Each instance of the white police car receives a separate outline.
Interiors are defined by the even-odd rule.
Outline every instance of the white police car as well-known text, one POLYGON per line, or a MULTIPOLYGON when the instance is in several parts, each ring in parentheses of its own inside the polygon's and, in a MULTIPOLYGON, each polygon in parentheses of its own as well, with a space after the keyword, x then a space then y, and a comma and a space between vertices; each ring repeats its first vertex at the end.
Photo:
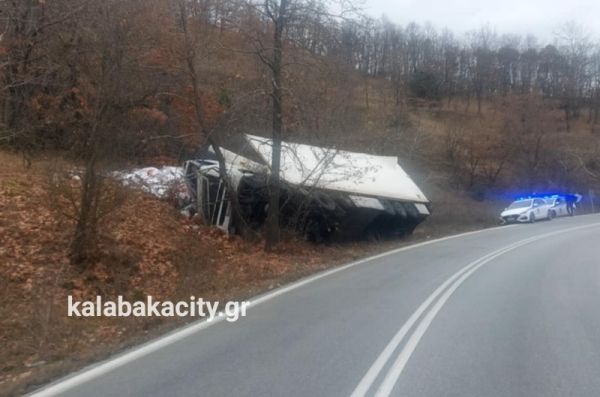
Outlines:
POLYGON ((569 214, 567 207, 567 202, 565 197, 559 196, 553 196, 545 199, 547 203, 550 207, 551 215, 553 217, 568 216, 569 214))
POLYGON ((501 213, 500 220, 502 224, 513 223, 531 223, 541 219, 551 219, 555 216, 551 210, 551 206, 547 203, 545 199, 539 198, 528 198, 515 201, 501 213))

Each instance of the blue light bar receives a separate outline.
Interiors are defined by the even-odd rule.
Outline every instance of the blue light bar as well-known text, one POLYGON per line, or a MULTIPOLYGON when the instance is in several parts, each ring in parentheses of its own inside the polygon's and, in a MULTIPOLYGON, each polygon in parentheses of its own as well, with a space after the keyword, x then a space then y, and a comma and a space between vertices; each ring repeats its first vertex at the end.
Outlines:
POLYGON ((518 200, 524 200, 538 198, 544 199, 548 199, 561 198, 559 197, 565 198, 573 196, 572 194, 564 193, 556 193, 551 193, 531 194, 529 195, 519 196, 515 199, 518 200))

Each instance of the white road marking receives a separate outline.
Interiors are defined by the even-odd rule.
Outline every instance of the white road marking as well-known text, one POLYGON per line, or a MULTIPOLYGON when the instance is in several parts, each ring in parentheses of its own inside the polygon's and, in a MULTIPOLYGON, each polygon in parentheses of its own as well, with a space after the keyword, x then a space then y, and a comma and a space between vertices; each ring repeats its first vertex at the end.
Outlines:
MULTIPOLYGON (((183 339, 224 320, 225 317, 217 317, 210 322, 201 320, 179 329, 157 339, 141 345, 100 363, 93 364, 67 377, 50 384, 29 395, 32 397, 46 397, 59 395, 75 387, 105 374, 167 346, 183 339)), ((313 275, 259 296, 251 300, 246 307, 250 308, 318 280, 334 274, 374 260, 408 250, 453 239, 516 226, 517 225, 508 225, 467 232, 418 243, 389 251, 362 259, 354 262, 313 275)))
MULTIPOLYGON (((393 353, 400 344, 408 332, 436 298, 454 281, 474 266, 499 252, 503 252, 507 247, 501 249, 486 255, 470 263, 454 274, 438 287, 419 307, 409 318, 391 340, 361 380, 350 397, 357 397, 364 396, 370 388, 385 365, 393 353)), ((510 247, 522 243, 518 242, 507 246, 510 247)))
POLYGON ((396 382, 417 345, 435 317, 445 303, 453 293, 467 278, 481 267, 499 256, 520 246, 519 246, 500 252, 495 255, 488 258, 470 269, 465 273, 447 290, 426 315, 419 324, 409 339, 396 360, 392 365, 382 383, 374 396, 380 397, 388 396, 391 392, 396 382))
POLYGON ((581 229, 600 226, 600 222, 588 225, 580 226, 547 233, 516 242, 486 255, 467 265, 453 275, 435 290, 411 316, 387 345, 353 391, 351 397, 364 397, 393 353, 416 322, 438 296, 445 290, 447 290, 421 321, 392 365, 378 389, 375 395, 379 397, 389 396, 410 357, 435 317, 449 298, 463 282, 481 267, 498 257, 506 253, 529 243, 557 235, 581 229))

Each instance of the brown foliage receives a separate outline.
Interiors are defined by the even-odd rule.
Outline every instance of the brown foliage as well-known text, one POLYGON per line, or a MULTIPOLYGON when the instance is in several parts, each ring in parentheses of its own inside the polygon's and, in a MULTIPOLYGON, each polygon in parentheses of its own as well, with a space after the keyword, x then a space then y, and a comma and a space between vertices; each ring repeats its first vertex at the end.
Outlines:
POLYGON ((168 204, 140 191, 130 190, 122 205, 109 214, 100 229, 101 239, 96 262, 82 271, 69 266, 68 251, 73 220, 56 214, 57 209, 71 210, 68 200, 60 199, 50 202, 45 188, 47 170, 54 161, 33 163, 31 172, 22 167, 18 157, 0 151, 0 160, 5 166, 0 169, 0 239, 0 345, 0 394, 20 394, 29 386, 44 382, 129 345, 145 340, 179 324, 187 319, 163 321, 155 319, 68 318, 65 314, 67 295, 73 295, 75 299, 93 299, 97 294, 111 300, 120 295, 132 301, 151 295, 158 299, 188 299, 192 295, 211 300, 240 299, 277 286, 285 282, 363 254, 374 247, 353 246, 317 248, 301 241, 287 240, 275 253, 264 253, 261 242, 248 242, 237 236, 227 236, 214 229, 183 218, 168 204))

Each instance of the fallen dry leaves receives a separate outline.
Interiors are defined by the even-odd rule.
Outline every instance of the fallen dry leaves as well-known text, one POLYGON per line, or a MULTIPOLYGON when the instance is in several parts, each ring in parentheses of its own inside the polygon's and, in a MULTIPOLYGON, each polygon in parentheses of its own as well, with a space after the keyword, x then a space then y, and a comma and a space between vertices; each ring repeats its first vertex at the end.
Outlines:
POLYGON ((264 253, 262 241, 249 242, 237 236, 229 236, 200 222, 183 218, 175 208, 143 192, 130 190, 125 202, 112 214, 102 229, 101 255, 99 261, 83 272, 70 266, 67 254, 74 222, 56 212, 56 201, 49 197, 46 187, 49 160, 39 161, 28 171, 17 155, 0 152, 0 253, 0 359, 0 394, 17 394, 121 349, 159 334, 186 320, 89 318, 77 319, 66 317, 66 299, 69 294, 78 299, 91 299, 100 294, 109 300, 120 294, 131 300, 142 299, 148 294, 160 299, 187 299, 191 295, 212 300, 238 299, 245 298, 332 265, 362 255, 371 248, 358 245, 319 247, 289 238, 275 253, 264 253))

